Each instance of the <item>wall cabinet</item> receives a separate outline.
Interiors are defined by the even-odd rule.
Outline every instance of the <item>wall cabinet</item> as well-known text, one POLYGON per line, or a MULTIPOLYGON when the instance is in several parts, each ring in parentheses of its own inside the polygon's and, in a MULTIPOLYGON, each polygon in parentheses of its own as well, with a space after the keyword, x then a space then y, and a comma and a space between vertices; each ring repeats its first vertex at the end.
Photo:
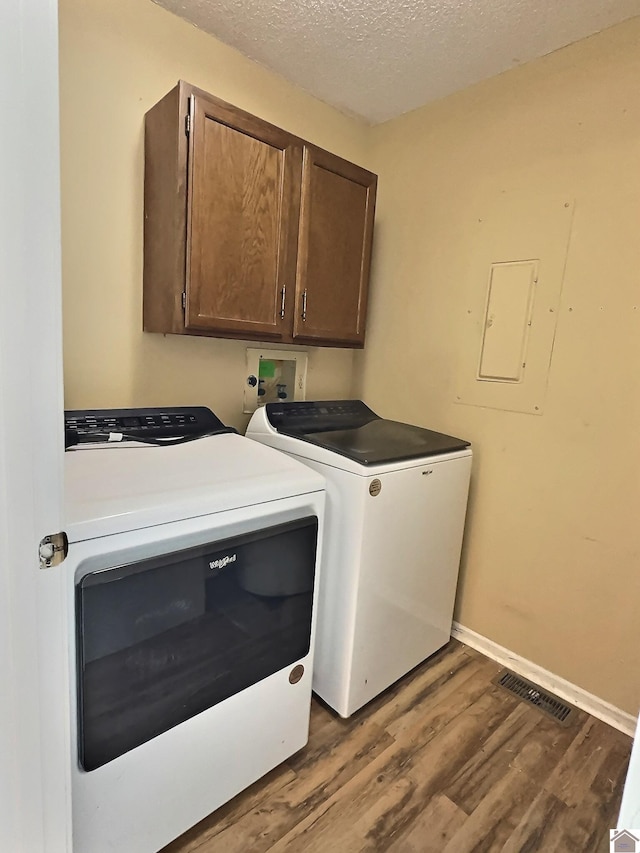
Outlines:
POLYGON ((374 174, 185 83, 181 82, 146 114, 145 128, 144 321, 145 331, 351 347, 363 346, 377 178, 374 174))

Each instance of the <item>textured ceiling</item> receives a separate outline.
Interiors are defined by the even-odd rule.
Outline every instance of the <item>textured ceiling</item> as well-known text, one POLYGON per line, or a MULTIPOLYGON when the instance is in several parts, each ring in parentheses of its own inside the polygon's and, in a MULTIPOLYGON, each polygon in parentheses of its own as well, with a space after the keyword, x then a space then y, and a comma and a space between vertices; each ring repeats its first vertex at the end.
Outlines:
POLYGON ((187 20, 338 109, 375 124, 394 117, 640 14, 640 0, 154 0, 157 4, 187 20))

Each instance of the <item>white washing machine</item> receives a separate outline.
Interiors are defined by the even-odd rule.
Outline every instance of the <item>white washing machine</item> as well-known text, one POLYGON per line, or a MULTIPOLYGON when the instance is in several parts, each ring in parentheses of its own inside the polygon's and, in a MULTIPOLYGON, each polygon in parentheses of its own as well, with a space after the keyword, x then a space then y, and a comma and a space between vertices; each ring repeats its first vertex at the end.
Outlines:
POLYGON ((450 636, 469 487, 472 453, 469 442, 425 429, 380 418, 360 400, 269 404, 254 413, 245 435, 299 459, 327 478, 327 496, 313 690, 342 716, 346 718, 448 642, 450 636))
POLYGON ((308 737, 316 601, 315 588, 324 506, 324 479, 309 468, 229 431, 208 410, 68 412, 65 426, 86 440, 97 434, 119 435, 117 430, 152 438, 197 430, 204 411, 207 431, 220 433, 176 446, 111 445, 76 449, 65 453, 65 512, 69 551, 59 568, 66 575, 72 693, 70 701, 73 849, 79 853, 154 853, 303 746, 308 737))

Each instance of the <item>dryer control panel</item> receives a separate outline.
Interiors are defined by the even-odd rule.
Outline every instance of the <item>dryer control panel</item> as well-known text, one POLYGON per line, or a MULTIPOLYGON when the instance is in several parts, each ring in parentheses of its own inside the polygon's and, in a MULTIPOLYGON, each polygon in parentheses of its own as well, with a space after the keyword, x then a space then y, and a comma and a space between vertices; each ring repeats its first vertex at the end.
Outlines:
POLYGON ((80 436, 88 436, 98 433, 118 432, 142 438, 170 438, 189 435, 199 435, 230 431, 211 410, 205 407, 174 407, 172 408, 143 408, 88 410, 73 410, 65 411, 64 418, 65 431, 70 431, 80 436))

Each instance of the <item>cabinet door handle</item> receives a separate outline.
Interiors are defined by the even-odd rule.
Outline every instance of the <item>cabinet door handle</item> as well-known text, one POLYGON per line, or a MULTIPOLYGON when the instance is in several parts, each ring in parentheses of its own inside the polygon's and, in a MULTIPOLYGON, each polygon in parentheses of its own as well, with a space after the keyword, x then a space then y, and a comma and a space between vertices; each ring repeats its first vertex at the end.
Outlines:
POLYGON ((302 311, 301 318, 303 322, 306 321, 307 303, 307 292, 306 287, 303 292, 302 301, 302 311))
POLYGON ((285 302, 286 288, 287 287, 283 286, 281 292, 281 299, 280 318, 284 320, 285 312, 285 302))

